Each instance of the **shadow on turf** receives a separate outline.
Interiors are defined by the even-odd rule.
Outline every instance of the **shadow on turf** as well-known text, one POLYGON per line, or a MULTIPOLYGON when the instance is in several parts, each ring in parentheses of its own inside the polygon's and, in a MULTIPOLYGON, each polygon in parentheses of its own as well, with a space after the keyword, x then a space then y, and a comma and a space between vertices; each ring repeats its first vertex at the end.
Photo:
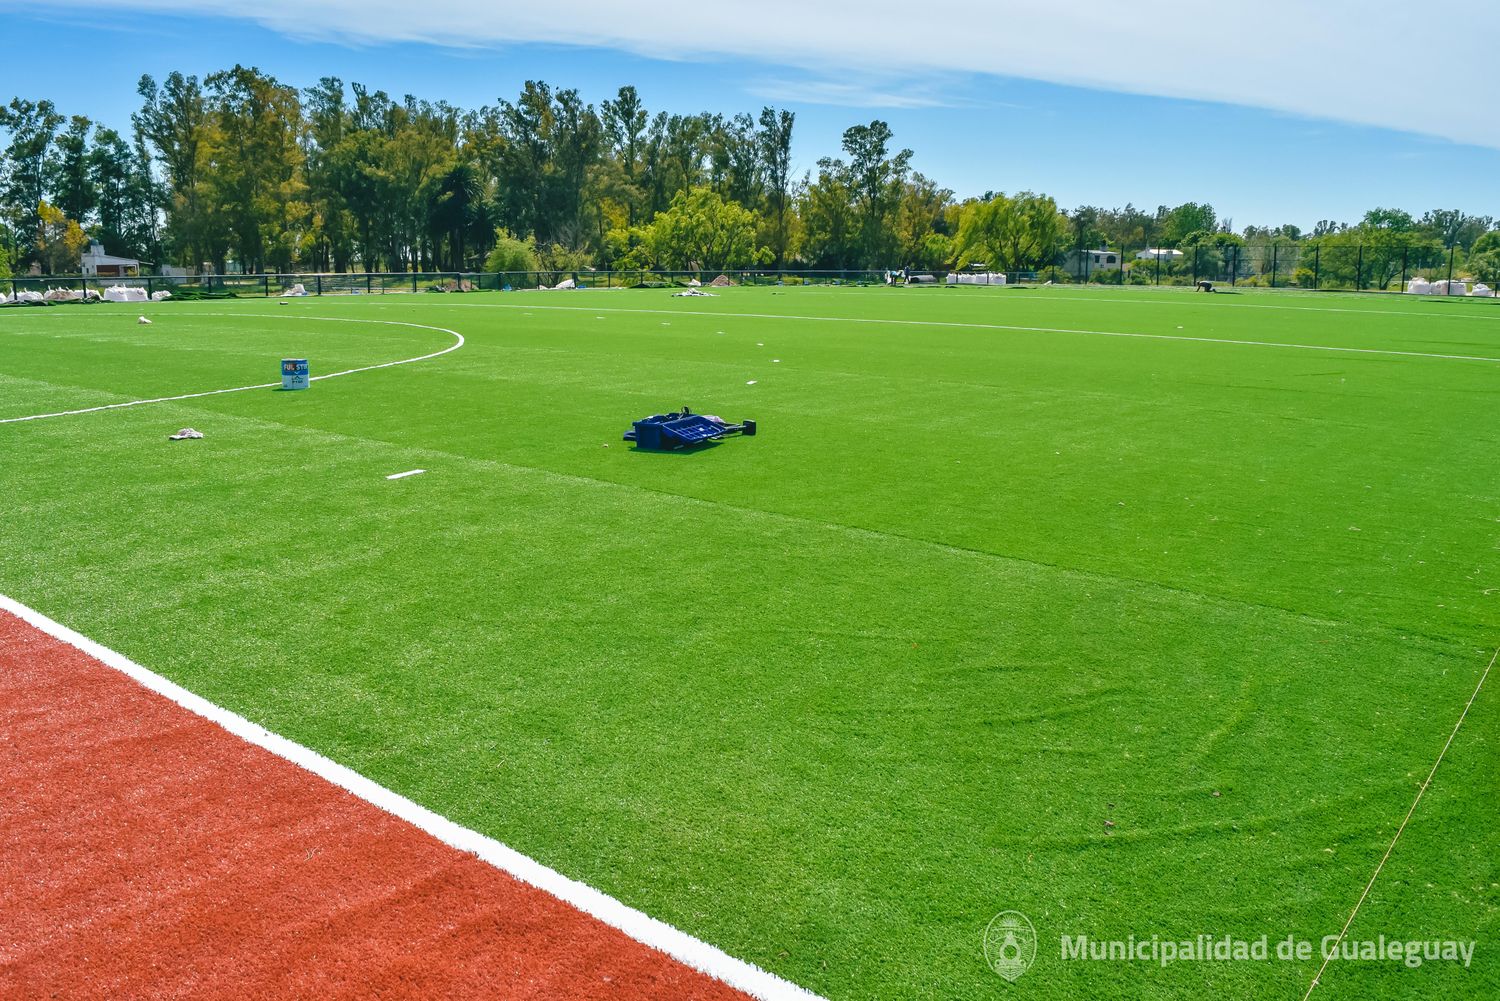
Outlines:
POLYGON ((626 451, 631 454, 638 454, 652 456, 665 456, 672 457, 689 456, 704 453, 719 447, 724 442, 716 441, 710 441, 692 448, 671 450, 642 448, 638 446, 633 446, 626 451))

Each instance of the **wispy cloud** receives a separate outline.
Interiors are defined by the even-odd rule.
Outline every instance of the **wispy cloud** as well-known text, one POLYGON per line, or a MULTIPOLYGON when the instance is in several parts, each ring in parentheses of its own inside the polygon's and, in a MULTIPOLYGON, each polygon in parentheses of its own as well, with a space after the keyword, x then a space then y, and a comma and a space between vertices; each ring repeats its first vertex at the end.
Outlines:
MULTIPOLYGON (((777 91, 774 78, 760 84, 765 97, 873 107, 921 107, 944 102, 935 94, 841 84, 831 71, 905 75, 969 73, 993 74, 1141 94, 1237 104, 1425 134, 1459 142, 1500 148, 1500 122, 1477 95, 1471 108, 1450 96, 1491 75, 1493 43, 1485 26, 1493 17, 1493 0, 1432 0, 1416 11, 1404 0, 1259 0, 1254 4, 1205 5, 1199 0, 1158 0, 1041 5, 1013 0, 930 8, 898 0, 863 0, 853 3, 762 0, 755 6, 661 0, 644 16, 621 8, 617 0, 573 0, 564 8, 489 0, 449 0, 431 10, 415 10, 403 0, 259 0, 254 5, 215 0, 87 0, 87 8, 247 18, 289 36, 356 43, 415 42, 466 48, 538 43, 611 48, 649 57, 677 60, 745 59, 819 74, 821 81, 796 91, 777 91)), ((85 6, 82 0, 61 0, 50 7, 85 6)))
POLYGON ((747 83, 745 90, 751 95, 773 102, 793 102, 832 105, 845 107, 914 109, 949 106, 949 102, 940 97, 899 90, 884 90, 877 86, 815 79, 764 78, 747 83))
POLYGON ((868 72, 842 72, 835 77, 791 71, 750 79, 743 87, 746 93, 768 101, 786 103, 819 104, 853 108, 899 109, 1005 107, 1013 109, 1021 106, 972 96, 971 78, 954 79, 951 74, 895 74, 868 72))

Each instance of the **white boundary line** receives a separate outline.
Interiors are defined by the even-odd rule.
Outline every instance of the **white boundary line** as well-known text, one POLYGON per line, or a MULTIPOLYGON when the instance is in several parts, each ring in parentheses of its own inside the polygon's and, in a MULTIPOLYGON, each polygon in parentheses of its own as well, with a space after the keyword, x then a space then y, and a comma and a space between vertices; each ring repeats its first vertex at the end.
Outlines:
POLYGON ((635 940, 763 1001, 823 1001, 819 996, 626 905, 596 889, 569 878, 494 839, 457 824, 376 783, 306 747, 270 731, 191 692, 6 595, 0 594, 0 611, 7 611, 34 627, 114 669, 187 710, 345 790, 455 848, 474 855, 519 880, 545 892, 619 930, 635 940))
POLYGON ((426 469, 415 469, 388 475, 384 478, 388 480, 397 480, 408 477, 425 473, 426 469))
POLYGON ((1497 648, 1448 737, 1428 775, 1419 788, 1410 807, 1341 930, 1333 947, 1328 950, 1323 962, 1303 996, 1303 1001, 1307 1001, 1321 982, 1322 977, 1336 951, 1343 940, 1374 885, 1437 771, 1497 659, 1500 655, 1500 648, 1497 648))
MULTIPOLYGON (((455 351, 464 346, 465 338, 454 330, 430 325, 400 321, 343 317, 296 316, 282 317, 278 315, 277 320, 289 319, 327 322, 365 323, 402 326, 437 331, 451 335, 456 339, 455 343, 441 350, 420 356, 354 368, 311 377, 310 381, 318 381, 428 360, 455 351)), ((0 425, 92 413, 165 402, 169 402, 278 387, 280 382, 260 384, 131 401, 71 410, 0 419, 0 425)), ((200 313, 194 315, 203 316, 262 319, 270 314, 246 313, 200 313)))
MULTIPOLYGON (((1038 290, 1041 298, 1051 301, 1065 300, 1070 301, 1116 303, 1139 305, 1205 306, 1211 308, 1244 308, 1412 317, 1423 319, 1451 319, 1500 320, 1500 310, 1491 315, 1425 313, 1419 310, 1365 309, 1342 307, 1300 306, 1282 304, 1239 302, 1223 307, 1210 306, 1210 300, 1174 301, 1169 298, 1122 298, 1091 294, 1061 294, 1052 290, 1043 291, 1037 286, 1011 286, 1007 290, 985 293, 995 300, 1018 291, 1038 290)), ((880 290, 850 288, 835 292, 815 287, 795 294, 813 293, 832 295, 875 295, 888 294, 880 290)), ((1284 292, 1264 293, 1270 295, 1354 295, 1358 293, 1334 291, 1326 293, 1304 292, 1284 292)), ((1192 290, 1182 286, 1174 286, 1170 295, 1191 294, 1192 290)), ((1442 301, 1442 296, 1416 297, 1428 301, 1442 301)), ((1472 297, 1450 296, 1450 300, 1464 300, 1472 297)), ((1166 292, 1166 287, 1157 287, 1152 292, 1166 292)), ((1263 293, 1251 291, 1237 294, 1259 295, 1263 293)), ((959 294, 972 295, 977 294, 971 291, 959 294)), ((967 286, 980 289, 985 286, 967 286)))
POLYGON ((1366 348, 1135 332, 1127 332, 967 322, 880 318, 830 317, 787 314, 767 314, 658 309, 627 309, 607 307, 578 307, 507 304, 441 303, 444 307, 455 308, 550 310, 600 313, 605 312, 662 315, 680 315, 743 319, 780 320, 895 325, 1048 333, 1190 342, 1234 346, 1249 346, 1327 352, 1500 364, 1500 357, 1463 355, 1388 349, 1366 348))

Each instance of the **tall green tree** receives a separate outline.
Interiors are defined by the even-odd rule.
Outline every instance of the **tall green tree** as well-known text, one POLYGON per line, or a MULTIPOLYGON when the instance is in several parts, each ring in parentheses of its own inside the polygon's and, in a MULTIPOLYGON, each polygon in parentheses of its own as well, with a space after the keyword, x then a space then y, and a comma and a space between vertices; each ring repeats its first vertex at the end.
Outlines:
POLYGON ((866 125, 857 125, 845 130, 841 145, 849 160, 847 167, 849 182, 855 197, 856 210, 860 218, 859 248, 861 265, 878 268, 896 250, 890 219, 900 195, 913 153, 908 148, 890 155, 889 146, 893 133, 886 122, 875 120, 866 125))
POLYGON ((94 125, 84 116, 72 115, 66 128, 55 137, 52 154, 48 158, 49 189, 53 203, 68 217, 84 223, 89 222, 98 204, 99 196, 89 169, 90 133, 94 125))
POLYGON ((0 126, 10 134, 3 159, 7 165, 0 197, 5 205, 7 218, 16 234, 25 234, 19 241, 18 268, 38 259, 37 242, 41 237, 42 221, 39 209, 49 192, 49 155, 58 128, 65 120, 50 100, 33 102, 17 97, 0 110, 0 126))
POLYGON ((298 91, 253 68, 239 66, 211 75, 204 81, 214 126, 211 155, 216 169, 209 175, 215 213, 229 233, 236 257, 247 274, 267 267, 286 271, 301 249, 307 220, 303 171, 305 156, 300 137, 304 128, 298 91))
POLYGON ((799 209, 803 230, 803 253, 806 263, 817 269, 845 269, 858 266, 861 247, 861 219, 855 204, 856 196, 850 171, 841 160, 826 158, 819 161, 817 178, 804 183, 799 209))
POLYGON ((195 268, 206 262, 222 268, 228 246, 226 232, 217 219, 208 190, 208 178, 216 166, 209 153, 216 133, 202 86, 196 77, 174 72, 168 75, 160 86, 148 75, 142 77, 137 88, 144 104, 132 117, 132 125, 145 146, 149 148, 161 171, 160 205, 165 214, 164 249, 177 264, 195 268))
POLYGON ((97 129, 87 157, 88 181, 97 197, 95 234, 109 252, 151 261, 158 256, 155 240, 155 215, 159 197, 150 174, 150 164, 145 160, 141 149, 130 144, 115 130, 102 127, 97 129))
POLYGON ((789 223, 792 137, 795 120, 794 112, 767 107, 760 112, 758 137, 762 172, 766 183, 768 217, 770 224, 770 245, 776 267, 781 268, 785 264, 791 236, 789 223))
POLYGON ((626 209, 626 226, 635 226, 642 213, 644 194, 640 184, 640 176, 643 169, 642 157, 648 123, 648 114, 634 86, 625 86, 620 88, 615 99, 602 101, 600 113, 605 140, 620 179, 615 193, 626 209))

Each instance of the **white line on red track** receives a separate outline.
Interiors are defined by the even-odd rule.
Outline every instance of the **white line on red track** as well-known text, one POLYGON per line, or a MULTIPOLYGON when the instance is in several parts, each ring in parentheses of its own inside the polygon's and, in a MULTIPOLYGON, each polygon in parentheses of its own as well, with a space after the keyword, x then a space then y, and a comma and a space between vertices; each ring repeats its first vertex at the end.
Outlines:
POLYGON ((0 611, 8 612, 43 632, 67 644, 225 730, 320 777, 416 827, 448 845, 474 855, 523 882, 544 891, 646 945, 763 1001, 822 1001, 817 995, 629 906, 603 892, 568 877, 490 837, 461 826, 298 743, 266 729, 195 694, 8 596, 0 594, 0 611))

